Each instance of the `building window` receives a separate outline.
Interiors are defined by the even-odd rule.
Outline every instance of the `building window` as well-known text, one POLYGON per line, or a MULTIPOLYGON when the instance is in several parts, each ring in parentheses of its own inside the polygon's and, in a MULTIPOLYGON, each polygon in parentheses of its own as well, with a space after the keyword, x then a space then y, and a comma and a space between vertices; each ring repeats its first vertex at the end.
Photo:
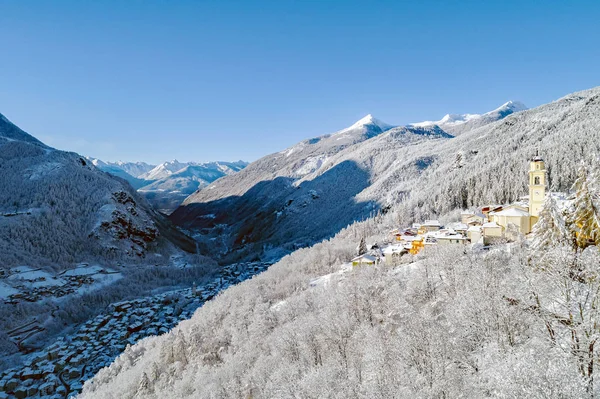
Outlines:
POLYGON ((541 177, 538 176, 534 177, 534 185, 540 185, 540 178, 541 177))

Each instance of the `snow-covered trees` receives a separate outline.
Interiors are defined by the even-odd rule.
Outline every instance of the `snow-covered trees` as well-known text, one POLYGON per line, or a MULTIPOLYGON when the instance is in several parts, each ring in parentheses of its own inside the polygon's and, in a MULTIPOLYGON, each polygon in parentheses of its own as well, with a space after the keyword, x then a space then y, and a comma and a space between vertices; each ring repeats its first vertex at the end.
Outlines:
POLYGON ((593 164, 591 169, 583 162, 579 168, 576 181, 573 186, 575 193, 575 199, 571 209, 569 211, 568 223, 574 234, 575 241, 578 247, 585 248, 590 245, 595 245, 600 246, 600 169, 593 164))
MULTIPOLYGON (((383 266, 356 269, 324 287, 310 288, 308 282, 313 278, 337 271, 339 266, 318 260, 336 258, 344 252, 346 260, 353 255, 354 232, 350 229, 333 240, 296 252, 253 279, 229 289, 199 310, 194 317, 169 334, 139 343, 145 349, 129 350, 134 362, 125 356, 97 375, 93 384, 86 384, 82 398, 126 397, 137 391, 147 375, 155 391, 147 397, 282 397, 378 397, 487 397, 492 392, 495 397, 583 397, 589 382, 589 347, 593 342, 594 296, 582 297, 582 287, 573 279, 563 288, 569 275, 558 271, 562 252, 549 259, 548 272, 529 266, 526 246, 513 245, 510 249, 468 253, 460 246, 436 246, 423 251, 413 263, 391 269, 383 266), (183 342, 187 346, 184 357, 175 353, 183 342)), ((579 261, 594 266, 593 258, 579 261)), ((373 241, 375 237, 367 232, 366 240, 373 241)))
POLYGON ((560 246, 570 246, 571 242, 571 235, 565 224, 565 219, 558 207, 555 199, 550 194, 546 198, 538 220, 534 226, 532 233, 532 240, 531 244, 532 248, 538 255, 542 256, 548 249, 560 246))

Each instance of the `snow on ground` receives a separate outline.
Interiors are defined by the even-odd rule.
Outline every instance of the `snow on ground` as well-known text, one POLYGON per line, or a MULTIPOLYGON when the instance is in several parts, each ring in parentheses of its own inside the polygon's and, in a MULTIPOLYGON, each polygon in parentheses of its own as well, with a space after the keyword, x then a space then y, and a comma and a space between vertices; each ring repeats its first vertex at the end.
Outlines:
POLYGON ((102 273, 94 274, 90 276, 94 279, 93 283, 89 285, 84 285, 79 288, 74 292, 77 294, 82 294, 91 292, 100 288, 111 284, 122 278, 123 276, 121 273, 115 272, 110 274, 102 273))
POLYGON ((352 263, 345 263, 340 266, 340 270, 326 275, 321 276, 310 281, 309 284, 310 287, 319 287, 326 288, 333 282, 338 282, 342 278, 344 274, 352 270, 352 263))
POLYGON ((19 293, 19 291, 3 282, 0 282, 0 298, 2 299, 6 299, 11 295, 19 293))
POLYGON ((93 275, 102 271, 106 269, 101 266, 97 265, 80 264, 75 269, 68 270, 61 274, 64 276, 80 276, 93 275))

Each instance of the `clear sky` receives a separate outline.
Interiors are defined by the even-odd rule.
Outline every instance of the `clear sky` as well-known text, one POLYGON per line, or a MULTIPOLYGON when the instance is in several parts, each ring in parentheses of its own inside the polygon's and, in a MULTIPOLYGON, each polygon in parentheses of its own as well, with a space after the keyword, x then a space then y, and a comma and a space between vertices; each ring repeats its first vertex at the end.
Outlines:
POLYGON ((181 161, 250 160, 281 150, 301 140, 342 129, 369 113, 393 125, 441 118, 446 113, 477 113, 489 111, 509 100, 520 100, 530 107, 549 102, 571 92, 600 85, 600 1, 426 1, 226 1, 0 1, 0 112, 24 129, 54 147, 108 160, 142 160, 155 163, 176 158, 181 161))

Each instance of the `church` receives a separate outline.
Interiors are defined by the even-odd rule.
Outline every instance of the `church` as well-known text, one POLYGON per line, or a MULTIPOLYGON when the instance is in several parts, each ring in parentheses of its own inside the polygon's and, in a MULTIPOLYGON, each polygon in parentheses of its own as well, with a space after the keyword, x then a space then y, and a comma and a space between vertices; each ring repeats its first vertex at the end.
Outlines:
POLYGON ((501 210, 490 212, 488 215, 489 223, 493 223, 500 227, 502 236, 511 239, 511 235, 518 233, 526 235, 531 232, 534 224, 538 221, 540 212, 544 204, 546 192, 546 174, 545 163, 541 157, 537 156, 530 161, 529 174, 529 194, 527 202, 519 203, 515 203, 507 206, 503 206, 501 210))

